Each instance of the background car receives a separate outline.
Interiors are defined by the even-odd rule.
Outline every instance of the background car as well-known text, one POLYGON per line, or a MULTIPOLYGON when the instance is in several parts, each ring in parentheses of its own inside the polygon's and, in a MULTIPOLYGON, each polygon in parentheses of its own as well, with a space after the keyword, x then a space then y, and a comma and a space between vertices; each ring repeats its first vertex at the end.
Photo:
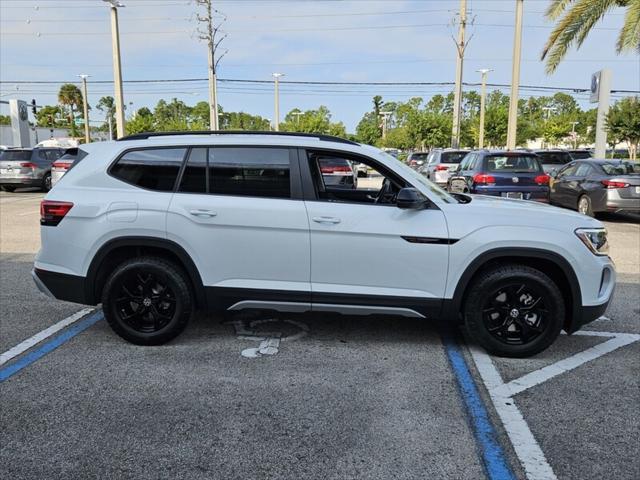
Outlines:
POLYGON ((550 203, 576 210, 586 215, 593 216, 598 212, 640 212, 640 164, 628 161, 612 160, 579 160, 571 163, 554 174, 550 184, 550 203))
POLYGON ((551 149, 547 149, 543 150, 532 150, 539 158, 545 173, 551 173, 565 165, 573 160, 572 156, 566 151, 558 149, 553 150, 551 149))
POLYGON ((324 183, 327 186, 353 189, 357 188, 357 173, 349 160, 331 156, 326 157, 319 157, 317 161, 320 168, 324 183))
POLYGON ((78 148, 68 148, 65 152, 61 157, 52 164, 51 173, 51 184, 53 187, 71 167, 77 158, 78 154, 78 148))
POLYGON ((428 158, 429 154, 428 152, 413 152, 408 155, 406 163, 412 168, 417 169, 425 164, 428 158))
POLYGON ((460 164, 457 172, 449 179, 448 190, 453 193, 473 193, 544 202, 548 202, 549 188, 549 176, 544 172, 537 156, 532 153, 521 151, 483 151, 470 152, 460 164))
POLYGON ((31 187, 38 187, 45 191, 51 190, 51 169, 52 163, 63 155, 64 150, 60 148, 38 148, 11 148, 0 151, 0 187, 5 191, 13 192, 16 188, 31 187))
POLYGON ((433 149, 429 154, 426 165, 419 169, 419 172, 426 176, 430 180, 442 186, 446 185, 451 174, 455 171, 462 160, 469 152, 468 150, 442 149, 433 149))

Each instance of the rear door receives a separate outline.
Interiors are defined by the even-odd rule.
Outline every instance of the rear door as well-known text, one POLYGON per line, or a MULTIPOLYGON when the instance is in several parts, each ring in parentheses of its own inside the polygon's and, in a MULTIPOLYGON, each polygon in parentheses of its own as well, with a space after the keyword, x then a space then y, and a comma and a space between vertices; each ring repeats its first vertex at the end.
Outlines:
POLYGON ((192 147, 178 187, 171 201, 167 219, 167 238, 179 243, 189 252, 198 268, 210 300, 220 307, 229 307, 237 301, 249 300, 262 301, 310 302, 310 245, 308 221, 304 203, 301 198, 297 158, 297 151, 282 147, 192 147))

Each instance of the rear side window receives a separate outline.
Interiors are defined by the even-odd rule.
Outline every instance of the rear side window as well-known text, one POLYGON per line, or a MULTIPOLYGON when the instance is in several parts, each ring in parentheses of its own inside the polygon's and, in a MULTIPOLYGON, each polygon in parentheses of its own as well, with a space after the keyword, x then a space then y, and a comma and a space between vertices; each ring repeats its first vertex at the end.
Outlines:
POLYGON ((207 157, 208 153, 208 148, 193 148, 190 153, 185 169, 183 173, 179 190, 180 192, 199 193, 208 193, 207 157))
POLYGON ((217 148, 210 148, 208 153, 209 173, 209 193, 216 194, 280 198, 291 198, 289 149, 283 148, 215 147, 217 148))
POLYGON ((130 151, 124 154, 111 169, 111 175, 130 184, 147 189, 159 191, 172 191, 174 187, 182 162, 186 152, 186 148, 164 148, 160 149, 147 149, 130 151))
POLYGON ((541 168, 536 158, 532 156, 524 156, 520 155, 506 156, 495 155, 486 157, 486 168, 488 172, 493 172, 498 173, 502 172, 509 173, 532 173, 541 171, 541 168))

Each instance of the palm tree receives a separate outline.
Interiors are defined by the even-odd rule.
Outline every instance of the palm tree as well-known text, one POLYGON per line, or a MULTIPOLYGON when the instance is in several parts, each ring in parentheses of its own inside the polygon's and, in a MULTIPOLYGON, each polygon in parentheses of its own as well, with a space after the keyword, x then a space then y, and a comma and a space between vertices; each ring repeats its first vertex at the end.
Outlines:
POLYGON ((81 91, 76 85, 67 83, 62 85, 58 94, 58 101, 61 105, 65 105, 69 106, 70 112, 70 119, 72 136, 77 136, 74 113, 74 106, 79 110, 83 108, 83 99, 81 91))
POLYGON ((112 129, 110 133, 111 137, 115 136, 114 128, 116 123, 115 118, 115 111, 116 111, 114 98, 111 96, 105 96, 100 98, 97 105, 97 109, 104 113, 108 120, 108 125, 111 125, 111 129, 112 129))
POLYGON ((552 0, 546 12, 546 17, 551 20, 558 21, 549 38, 543 50, 541 60, 547 59, 546 67, 547 73, 553 73, 565 56, 569 48, 575 44, 579 49, 595 24, 603 18, 608 11, 616 7, 626 8, 626 12, 623 26, 619 34, 616 46, 617 53, 633 50, 640 52, 640 0, 552 0))

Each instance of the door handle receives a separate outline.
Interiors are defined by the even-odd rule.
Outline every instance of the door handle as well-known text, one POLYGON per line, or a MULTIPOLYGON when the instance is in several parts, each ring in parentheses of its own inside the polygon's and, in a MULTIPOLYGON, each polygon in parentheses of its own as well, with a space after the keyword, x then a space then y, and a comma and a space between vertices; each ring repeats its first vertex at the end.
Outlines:
POLYGON ((322 216, 318 217, 313 217, 312 220, 317 223, 336 224, 340 223, 341 221, 340 219, 333 217, 325 216, 322 216))
POLYGON ((203 217, 215 217, 218 213, 210 210, 202 209, 194 209, 189 211, 189 212, 192 216, 203 217))

